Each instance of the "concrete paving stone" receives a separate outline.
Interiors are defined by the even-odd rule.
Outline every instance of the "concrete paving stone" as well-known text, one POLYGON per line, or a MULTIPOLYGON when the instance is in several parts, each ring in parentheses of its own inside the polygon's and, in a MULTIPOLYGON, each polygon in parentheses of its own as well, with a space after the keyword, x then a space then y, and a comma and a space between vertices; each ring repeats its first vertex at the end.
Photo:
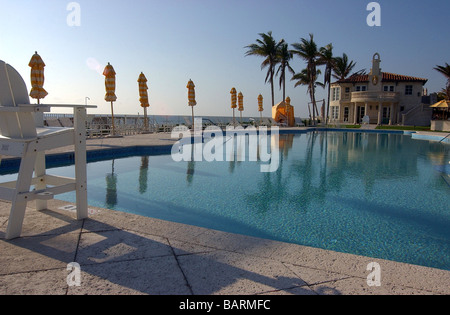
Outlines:
POLYGON ((7 226, 6 228, 6 226, 8 219, 7 217, 0 217, 0 231, 6 231, 7 226))
MULTIPOLYGON (((22 230, 21 237, 44 235, 67 233, 80 230, 82 226, 82 221, 75 220, 75 214, 67 212, 55 210, 49 210, 37 211, 34 209, 28 207, 26 210, 22 230)), ((4 239, 7 227, 7 221, 10 217, 3 217, 4 222, 0 226, 0 239, 4 239)))
POLYGON ((142 294, 159 295, 190 295, 191 292, 177 263, 173 256, 167 256, 140 260, 132 260, 81 266, 81 279, 79 287, 73 286, 69 287, 68 294, 73 295, 85 294, 92 295, 138 295, 142 294))
POLYGON ((11 203, 0 199, 0 218, 8 218, 11 208, 11 203))
POLYGON ((423 290, 395 285, 385 284, 382 283, 381 286, 369 286, 365 279, 354 277, 329 282, 311 286, 311 289, 321 295, 432 295, 431 292, 423 290))
POLYGON ((205 253, 209 252, 216 251, 216 249, 209 247, 207 247, 193 243, 186 242, 174 240, 169 240, 170 246, 172 247, 173 251, 176 256, 185 255, 195 254, 200 253, 205 253))
POLYGON ((74 261, 76 251, 79 237, 79 233, 66 233, 59 235, 51 235, 31 237, 24 237, 8 241, 4 240, 0 240, 0 275, 24 272, 37 271, 59 268, 66 268, 67 264, 74 261))
POLYGON ((173 255, 173 251, 168 243, 167 239, 151 235, 147 235, 125 230, 117 230, 113 231, 95 232, 83 233, 81 234, 76 261, 82 265, 118 261, 144 259, 152 257, 173 255))
POLYGON ((379 263, 381 270, 381 275, 385 283, 394 283, 403 286, 417 288, 428 288, 436 292, 450 292, 449 286, 450 280, 450 272, 443 270, 401 263, 380 259, 330 251, 293 244, 280 243, 276 245, 276 249, 271 257, 296 265, 327 270, 338 273, 361 278, 366 279, 370 272, 367 269, 369 263, 374 262, 379 263))
MULTIPOLYGON (((215 251, 211 252, 182 256, 178 256, 179 263, 192 289, 194 294, 207 295, 212 295, 235 294, 241 295, 258 294, 297 287, 306 286, 306 282, 302 279, 298 277, 284 265, 276 261, 268 259, 264 259, 226 251, 215 251)), ((303 288, 308 291, 307 287, 303 288)))
POLYGON ((299 266, 284 263, 285 266, 293 272, 300 278, 305 281, 308 286, 316 285, 321 283, 339 280, 348 278, 350 276, 343 274, 337 273, 326 270, 315 268, 310 268, 299 266))
POLYGON ((69 273, 66 268, 62 269, 50 270, 32 272, 28 272, 16 274, 11 274, 0 276, 0 295, 65 295, 68 289, 67 280, 69 273))

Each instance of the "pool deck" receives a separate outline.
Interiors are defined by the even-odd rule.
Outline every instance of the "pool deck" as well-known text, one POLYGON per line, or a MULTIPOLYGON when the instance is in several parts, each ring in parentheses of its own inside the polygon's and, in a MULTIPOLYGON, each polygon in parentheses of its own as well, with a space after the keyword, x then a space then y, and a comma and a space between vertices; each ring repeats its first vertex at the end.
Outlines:
MULTIPOLYGON (((90 206, 90 219, 77 221, 69 203, 52 199, 47 210, 39 211, 29 208, 26 214, 21 238, 9 241, 4 239, 11 204, 0 200, 0 294, 42 294, 63 295, 96 294, 110 295, 115 294, 209 295, 359 295, 363 294, 404 295, 450 295, 450 271, 442 270, 337 252, 234 234, 134 215, 90 206), (381 268, 380 286, 370 286, 367 279, 372 270, 367 271, 368 263, 377 262, 381 268), (80 287, 67 281, 68 277, 76 272, 67 266, 73 262, 79 263, 81 271, 80 287)), ((174 141, 169 134, 150 134, 120 138, 88 139, 88 150, 128 146, 171 145, 174 141)))

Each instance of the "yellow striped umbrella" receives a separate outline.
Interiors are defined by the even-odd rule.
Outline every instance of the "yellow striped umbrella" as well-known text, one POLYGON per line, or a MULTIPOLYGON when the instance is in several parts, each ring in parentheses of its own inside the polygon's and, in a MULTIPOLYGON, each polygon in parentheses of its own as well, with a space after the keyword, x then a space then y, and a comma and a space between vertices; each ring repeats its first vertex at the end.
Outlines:
POLYGON ((149 107, 148 94, 147 90, 148 90, 147 80, 144 74, 141 72, 137 82, 139 83, 139 92, 140 98, 139 100, 141 104, 141 107, 145 108, 149 107))
POLYGON ((231 96, 231 107, 233 110, 233 123, 234 127, 236 125, 235 120, 235 110, 237 107, 237 92, 235 88, 233 87, 230 92, 231 96))
POLYGON ((244 97, 242 93, 243 92, 239 92, 238 97, 238 106, 239 104, 238 110, 240 111, 241 125, 242 123, 242 111, 244 111, 244 105, 243 101, 244 97))
POLYGON ((263 96, 260 94, 258 97, 258 106, 259 106, 258 110, 260 113, 260 122, 262 125, 262 113, 264 109, 263 108, 263 96))
POLYGON ((192 110, 192 129, 194 125, 194 106, 198 105, 195 99, 195 86, 192 80, 189 80, 189 81, 186 87, 187 87, 188 91, 188 106, 191 106, 192 110))
POLYGON ((235 88, 233 87, 230 92, 231 96, 231 108, 233 109, 237 108, 237 92, 235 88))
POLYGON ((40 104, 40 99, 45 98, 48 94, 43 87, 44 83, 44 70, 45 64, 36 51, 30 60, 29 65, 31 68, 31 80, 32 88, 30 92, 30 97, 38 100, 38 104, 40 104))
POLYGON ((148 131, 147 110, 149 106, 148 93, 148 89, 147 80, 144 74, 141 72, 137 82, 139 83, 139 93, 140 97, 139 102, 140 100, 141 105, 144 109, 144 125, 145 131, 148 131))
POLYGON ((113 67, 109 62, 108 64, 105 68, 103 74, 105 77, 105 85, 106 91, 105 100, 109 102, 114 102, 118 99, 117 98, 115 94, 116 84, 116 73, 113 67))
POLYGON ((263 108, 263 96, 260 94, 258 97, 258 103, 259 109, 258 109, 261 113, 264 109, 263 108))
POLYGON ((110 102, 111 102, 112 122, 112 132, 113 136, 115 135, 114 114, 113 108, 113 104, 117 99, 116 94, 115 96, 116 82, 116 73, 112 65, 108 62, 108 64, 105 68, 103 74, 105 77, 105 86, 106 90, 105 101, 110 102))

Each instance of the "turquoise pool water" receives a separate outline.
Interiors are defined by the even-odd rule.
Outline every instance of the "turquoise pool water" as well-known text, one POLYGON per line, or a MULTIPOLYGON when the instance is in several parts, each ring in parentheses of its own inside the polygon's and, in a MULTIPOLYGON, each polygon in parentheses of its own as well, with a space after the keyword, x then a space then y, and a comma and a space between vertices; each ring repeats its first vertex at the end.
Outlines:
MULTIPOLYGON (((90 205, 188 224, 326 249, 450 270, 450 159, 449 146, 441 143, 416 140, 404 135, 349 132, 311 132, 304 134, 281 134, 279 144, 281 153, 279 169, 273 173, 261 173, 259 162, 174 162, 170 155, 137 156, 91 163, 88 166, 88 188, 90 205)), ((73 167, 60 167, 51 172, 72 177, 73 167)), ((57 196, 63 200, 74 201, 74 193, 57 196)))

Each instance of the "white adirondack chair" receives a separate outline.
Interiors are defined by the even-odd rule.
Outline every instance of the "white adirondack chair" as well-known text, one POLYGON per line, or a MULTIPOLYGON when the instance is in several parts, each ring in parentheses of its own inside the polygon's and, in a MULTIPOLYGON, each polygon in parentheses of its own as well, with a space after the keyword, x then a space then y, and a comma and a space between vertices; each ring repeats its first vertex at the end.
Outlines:
POLYGON ((20 168, 16 181, 0 184, 0 199, 11 201, 12 204, 5 239, 11 239, 20 237, 27 203, 36 200, 36 210, 43 210, 47 208, 47 201, 59 194, 76 190, 77 219, 81 220, 88 217, 87 201, 86 168, 86 129, 85 124, 86 108, 93 108, 97 106, 71 105, 31 105, 26 85, 19 73, 11 66, 0 60, 0 162, 2 155, 21 158, 20 168), (46 174, 45 151, 74 144, 75 152, 75 179, 59 177, 46 174), (74 111, 74 128, 52 127, 43 127, 42 113, 50 111, 50 107, 72 107, 74 111), (31 190, 31 186, 35 187, 31 190))

